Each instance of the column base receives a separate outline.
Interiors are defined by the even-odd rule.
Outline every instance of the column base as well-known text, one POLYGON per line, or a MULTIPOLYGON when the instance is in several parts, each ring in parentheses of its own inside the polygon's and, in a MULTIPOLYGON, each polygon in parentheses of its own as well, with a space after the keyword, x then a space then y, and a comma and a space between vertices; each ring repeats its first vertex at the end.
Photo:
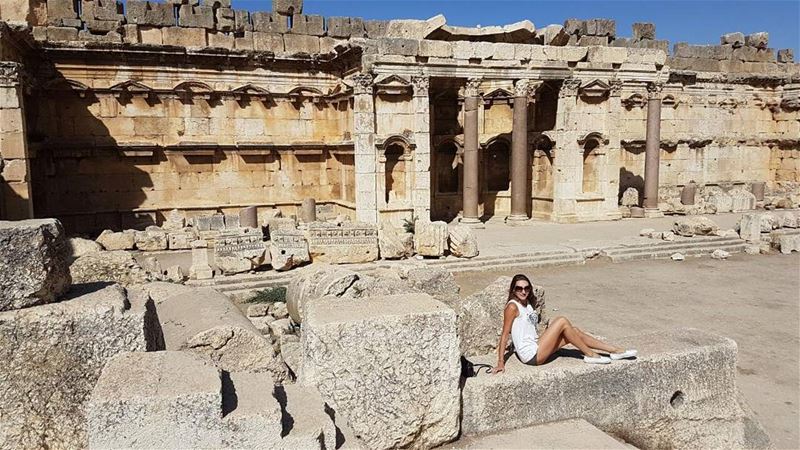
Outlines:
POLYGON ((513 226, 523 226, 532 224, 534 222, 526 215, 513 215, 505 217, 505 221, 506 225, 513 226))
POLYGON ((462 218, 459 220, 459 224, 462 225, 475 229, 484 229, 485 227, 484 223, 482 222, 477 218, 462 218))
POLYGON ((656 208, 645 208, 644 211, 644 217, 647 218, 658 218, 665 217, 663 213, 660 209, 656 208))

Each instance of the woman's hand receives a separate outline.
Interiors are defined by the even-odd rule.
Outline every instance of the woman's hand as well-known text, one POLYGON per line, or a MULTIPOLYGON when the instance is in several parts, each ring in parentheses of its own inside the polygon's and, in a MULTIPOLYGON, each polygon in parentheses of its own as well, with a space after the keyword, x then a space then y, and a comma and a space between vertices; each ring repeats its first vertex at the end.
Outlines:
POLYGON ((498 365, 493 368, 492 369, 492 373, 495 374, 500 374, 498 373, 504 372, 505 368, 504 363, 499 363, 498 365))

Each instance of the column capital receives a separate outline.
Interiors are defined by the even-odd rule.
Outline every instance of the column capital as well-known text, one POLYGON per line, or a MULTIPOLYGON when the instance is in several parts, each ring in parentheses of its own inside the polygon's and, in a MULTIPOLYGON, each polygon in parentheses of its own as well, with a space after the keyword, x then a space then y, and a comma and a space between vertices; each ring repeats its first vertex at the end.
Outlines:
POLYGON ((430 78, 427 76, 418 75, 420 76, 412 76, 411 81, 413 88, 413 96, 418 97, 428 97, 429 93, 430 82, 430 78))
POLYGON ((660 99, 663 88, 665 83, 658 81, 648 83, 646 88, 647 90, 647 99, 660 99))
POLYGON ((360 73, 352 77, 354 84, 353 88, 355 95, 371 94, 373 93, 374 81, 375 76, 371 73, 360 73))
POLYGON ((22 77, 23 68, 22 64, 11 61, 0 61, 0 86, 15 86, 19 85, 22 77))
POLYGON ((622 80, 616 79, 612 79, 609 83, 610 90, 609 91, 609 95, 612 97, 617 97, 621 96, 621 92, 623 85, 623 84, 622 80))
POLYGON ((479 89, 483 79, 479 77, 474 77, 472 78, 468 78, 464 88, 464 97, 478 97, 480 93, 479 94, 479 89))
POLYGON ((578 93, 581 84, 581 80, 574 78, 568 78, 564 80, 564 81, 559 92, 558 98, 576 97, 578 93))
POLYGON ((514 97, 521 97, 532 98, 535 94, 537 89, 542 85, 542 81, 536 81, 529 79, 519 79, 514 84, 514 97))

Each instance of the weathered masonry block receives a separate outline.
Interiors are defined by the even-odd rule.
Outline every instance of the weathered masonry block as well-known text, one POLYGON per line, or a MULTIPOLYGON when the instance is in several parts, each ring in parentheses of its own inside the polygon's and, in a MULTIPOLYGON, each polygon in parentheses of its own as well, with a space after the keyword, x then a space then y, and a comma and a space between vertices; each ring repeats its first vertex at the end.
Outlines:
MULTIPOLYGON (((640 448, 766 448, 770 440, 740 397, 736 387, 736 342, 695 329, 679 329, 673 331, 648 334, 622 340, 621 345, 637 346, 640 358, 603 367, 584 364, 580 359, 563 357, 534 370, 511 356, 503 376, 483 374, 467 379, 463 392, 462 433, 467 435, 495 432, 507 429, 575 418, 582 418, 640 448), (493 414, 499 410, 506 411, 503 415, 493 414)), ((472 360, 492 364, 495 354, 472 360)))
POLYGON ((455 311, 426 294, 405 294, 354 300, 325 297, 307 304, 303 323, 304 383, 318 388, 323 398, 336 412, 337 417, 343 417, 368 448, 381 449, 406 447, 429 448, 451 440, 458 433, 459 407, 458 385, 460 373, 458 342, 455 311))

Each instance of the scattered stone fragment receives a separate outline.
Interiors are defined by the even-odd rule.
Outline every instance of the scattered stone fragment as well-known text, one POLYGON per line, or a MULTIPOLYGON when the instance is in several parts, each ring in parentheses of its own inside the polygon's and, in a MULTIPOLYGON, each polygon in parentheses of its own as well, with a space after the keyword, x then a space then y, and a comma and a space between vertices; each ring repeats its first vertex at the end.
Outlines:
POLYGON ((779 244, 780 250, 782 254, 789 254, 793 251, 797 251, 800 252, 800 234, 786 234, 779 237, 779 244))
POLYGON ((720 249, 716 249, 712 254, 712 258, 714 259, 718 259, 722 260, 727 259, 730 255, 730 253, 724 250, 720 249))
POLYGON ((240 256, 233 255, 229 256, 215 256, 215 263, 218 269, 225 275, 231 275, 250 271, 253 267, 252 261, 250 259, 240 256))
POLYGON ((750 255, 755 255, 760 254, 760 246, 756 245, 747 245, 745 248, 745 253, 749 254, 750 255))
POLYGON ((651 234, 655 232, 655 230, 651 228, 643 228, 645 229, 641 229, 639 233, 639 236, 646 237, 650 237, 651 234))
POLYGON ((68 268, 74 283, 113 282, 126 286, 143 283, 151 280, 146 270, 135 260, 130 252, 121 250, 115 251, 106 251, 87 254, 76 259, 68 268))
POLYGON ((260 303, 254 304, 249 306, 247 310, 247 316, 251 318, 256 317, 264 317, 269 313, 270 305, 269 303, 260 303))
POLYGON ((689 237, 697 235, 701 236, 712 235, 720 228, 711 220, 705 217, 697 216, 693 217, 680 218, 676 220, 673 225, 673 231, 679 235, 689 237))
POLYGON ((449 235, 448 240, 450 253, 456 257, 467 258, 472 258, 478 256, 479 252, 477 239, 472 228, 462 225, 451 225, 448 227, 449 235))
POLYGON ((639 191, 634 187, 628 187, 623 193, 620 203, 623 206, 631 207, 634 206, 639 206, 639 191))
POLYGON ((416 253, 423 256, 439 257, 444 255, 448 247, 447 243, 448 235, 448 228, 447 223, 440 221, 435 222, 417 221, 415 225, 415 239, 416 253))
POLYGON ((675 254, 671 255, 671 259, 675 261, 681 261, 685 260, 685 258, 683 254, 679 253, 673 253, 675 254))
POLYGON ((104 247, 104 249, 113 251, 114 250, 132 250, 135 246, 135 232, 131 230, 120 232, 114 232, 110 230, 104 230, 95 241, 104 247))
POLYGON ((73 259, 84 255, 90 253, 102 251, 103 247, 95 241, 78 237, 74 237, 67 240, 68 256, 73 259))
POLYGON ((220 325, 197 334, 187 341, 186 349, 195 353, 205 355, 219 368, 231 372, 268 372, 280 378, 284 376, 286 368, 276 356, 270 340, 265 339, 260 333, 255 333, 249 329, 226 325, 220 325))
POLYGON ((323 265, 318 267, 312 266, 296 276, 291 280, 286 292, 286 303, 276 302, 271 309, 273 316, 284 319, 288 314, 295 323, 302 324, 306 302, 328 296, 342 296, 353 284, 359 278, 358 274, 352 271, 328 265, 323 265))
POLYGON ((135 231, 135 240, 136 248, 143 251, 153 251, 166 250, 168 247, 168 240, 167 233, 157 227, 148 227, 148 229, 144 231, 135 231))
POLYGON ((378 233, 378 237, 380 257, 384 259, 396 259, 407 258, 413 255, 413 236, 409 233, 401 233, 389 223, 383 223, 378 233))
POLYGON ((272 335, 278 338, 283 335, 292 334, 293 330, 291 320, 287 318, 276 319, 276 320, 269 323, 272 335))
POLYGON ((665 231, 664 233, 663 231, 661 238, 665 241, 674 241, 676 237, 675 238, 675 234, 671 231, 665 231))
POLYGON ((752 213, 748 214, 744 214, 738 222, 737 226, 739 229, 739 234, 741 238, 749 242, 756 242, 760 241, 761 235, 761 222, 762 224, 761 214, 752 213))
POLYGON ((270 309, 270 314, 277 319, 283 319, 289 317, 289 313, 287 308, 287 304, 284 302, 274 302, 270 309))
POLYGON ((184 275, 183 270, 180 265, 172 265, 166 269, 165 273, 165 277, 166 281, 169 281, 175 283, 182 283, 184 280, 184 275))
POLYGON ((271 338, 272 334, 272 331, 269 324, 276 320, 273 316, 268 315, 261 317, 251 317, 250 319, 252 323, 259 332, 263 335, 267 336, 271 338))

